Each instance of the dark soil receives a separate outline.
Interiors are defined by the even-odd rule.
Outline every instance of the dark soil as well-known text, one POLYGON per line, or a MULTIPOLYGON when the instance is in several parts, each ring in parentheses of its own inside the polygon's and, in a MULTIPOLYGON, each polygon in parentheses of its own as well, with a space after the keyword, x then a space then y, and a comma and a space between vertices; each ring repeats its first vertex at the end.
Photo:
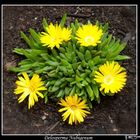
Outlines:
POLYGON ((136 7, 134 6, 128 7, 130 6, 92 6, 88 7, 84 6, 45 6, 25 6, 4 6, 3 9, 3 134, 135 134, 136 132, 136 7), (53 22, 60 20, 65 11, 68 15, 67 25, 76 18, 83 23, 85 23, 89 20, 93 21, 98 20, 103 23, 108 22, 109 24, 109 31, 114 35, 124 41, 127 41, 127 46, 123 53, 131 57, 131 59, 123 61, 122 65, 126 68, 128 77, 127 83, 123 90, 119 93, 112 97, 107 96, 105 97, 101 97, 101 103, 99 104, 93 103, 93 108, 91 111, 92 113, 86 117, 85 122, 79 125, 71 126, 66 123, 62 121, 61 114, 58 113, 58 106, 54 101, 49 100, 48 104, 44 104, 44 100, 41 100, 30 110, 27 109, 27 102, 19 104, 18 105, 17 98, 13 93, 15 86, 15 82, 17 78, 16 74, 6 70, 9 66, 17 64, 21 60, 20 56, 16 55, 11 51, 16 47, 27 47, 27 44, 21 39, 20 32, 21 31, 28 33, 29 28, 31 27, 38 31, 42 30, 42 20, 44 17, 53 22))

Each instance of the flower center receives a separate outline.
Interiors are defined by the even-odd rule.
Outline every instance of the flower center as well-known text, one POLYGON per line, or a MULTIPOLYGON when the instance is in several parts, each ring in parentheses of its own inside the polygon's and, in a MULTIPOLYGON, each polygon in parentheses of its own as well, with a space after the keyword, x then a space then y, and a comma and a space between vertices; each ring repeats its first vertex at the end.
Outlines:
POLYGON ((75 105, 71 105, 71 110, 76 110, 77 108, 77 106, 75 105))
POLYGON ((104 78, 104 83, 108 85, 113 84, 111 83, 115 80, 114 79, 112 75, 109 75, 104 78))
POLYGON ((56 38, 54 37, 52 37, 52 42, 55 42, 56 38))
POLYGON ((32 94, 36 89, 36 87, 34 83, 30 83, 29 88, 29 90, 32 94))
POLYGON ((89 44, 93 42, 94 40, 95 39, 91 36, 87 36, 86 38, 85 36, 85 42, 89 44))

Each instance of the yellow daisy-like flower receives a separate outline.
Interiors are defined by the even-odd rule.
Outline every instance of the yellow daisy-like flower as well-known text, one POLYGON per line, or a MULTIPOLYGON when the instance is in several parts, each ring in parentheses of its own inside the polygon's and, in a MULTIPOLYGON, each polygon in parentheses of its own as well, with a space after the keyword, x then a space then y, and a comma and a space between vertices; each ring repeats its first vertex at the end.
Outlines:
POLYGON ((47 28, 46 26, 47 32, 48 33, 42 32, 42 34, 40 36, 40 40, 43 45, 43 46, 47 46, 51 48, 52 49, 55 47, 59 48, 63 41, 67 41, 70 40, 71 34, 71 30, 70 30, 66 28, 61 28, 58 24, 54 25, 51 23, 47 28))
POLYGON ((120 91, 124 86, 126 83, 126 72, 125 72, 123 67, 121 67, 118 63, 113 61, 112 62, 108 62, 107 60, 107 62, 99 67, 99 73, 97 70, 95 73, 95 78, 94 80, 99 83, 101 84, 101 86, 100 91, 104 90, 104 93, 116 93, 120 91))
POLYGON ((19 103, 23 102, 24 99, 29 95, 28 105, 28 109, 29 109, 36 103, 34 102, 38 102, 38 96, 41 96, 39 97, 44 98, 43 94, 38 91, 45 90, 46 90, 45 86, 42 85, 44 85, 43 80, 42 82, 40 77, 39 79, 39 75, 35 74, 33 76, 31 80, 29 78, 26 72, 24 72, 22 73, 23 77, 21 76, 18 77, 19 81, 18 79, 16 82, 17 87, 14 92, 15 94, 19 94, 23 93, 22 94, 19 98, 18 101, 19 103))
POLYGON ((86 25, 82 25, 82 27, 79 27, 79 28, 76 33, 77 38, 76 36, 76 38, 81 45, 82 46, 88 47, 89 46, 95 46, 102 41, 100 41, 102 34, 103 36, 103 32, 101 28, 100 30, 99 27, 95 25, 89 24, 86 25))
POLYGON ((72 96, 67 96, 64 101, 64 99, 61 99, 59 104, 65 107, 59 110, 59 112, 61 112, 65 111, 62 116, 63 116, 63 121, 66 121, 67 118, 69 118, 69 122, 68 123, 72 125, 73 123, 77 124, 78 121, 80 123, 84 121, 84 117, 86 117, 86 114, 90 114, 90 112, 84 109, 89 109, 89 108, 86 104, 86 100, 81 101, 81 98, 77 98, 79 97, 76 95, 72 96))
POLYGON ((62 45, 62 41, 63 41, 61 37, 60 36, 62 30, 61 27, 56 24, 55 26, 51 23, 47 28, 46 26, 47 32, 48 33, 42 32, 42 33, 40 37, 41 43, 44 45, 42 46, 47 46, 51 48, 52 49, 56 46, 58 49, 60 46, 61 43, 62 45))
POLYGON ((68 41, 71 39, 71 31, 72 33, 71 29, 66 28, 62 28, 62 31, 60 37, 61 35, 62 40, 67 42, 68 41))

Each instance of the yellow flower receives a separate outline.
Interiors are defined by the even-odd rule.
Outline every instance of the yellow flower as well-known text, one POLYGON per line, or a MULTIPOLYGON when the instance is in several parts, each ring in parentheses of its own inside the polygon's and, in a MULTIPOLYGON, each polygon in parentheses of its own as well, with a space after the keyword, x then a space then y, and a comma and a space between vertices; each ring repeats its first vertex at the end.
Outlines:
POLYGON ((62 41, 63 41, 61 37, 60 36, 62 29, 61 31, 61 27, 56 24, 55 26, 51 23, 47 28, 46 26, 47 32, 48 33, 42 32, 42 33, 40 37, 41 43, 44 45, 42 46, 47 46, 51 48, 52 49, 56 46, 58 49, 60 46, 61 43, 62 45, 62 41))
POLYGON ((62 28, 61 35, 60 35, 63 41, 69 41, 71 38, 71 30, 67 28, 62 28))
POLYGON ((40 76, 36 74, 34 74, 31 80, 29 78, 26 72, 24 72, 22 73, 23 77, 21 76, 18 77, 19 81, 18 79, 16 82, 17 87, 14 92, 15 94, 19 94, 23 93, 22 94, 19 98, 18 101, 19 103, 23 102, 24 99, 29 95, 28 105, 28 109, 30 109, 35 103, 36 102, 38 101, 38 97, 39 95, 42 99, 44 97, 42 93, 38 92, 41 90, 46 90, 45 86, 43 86, 44 83, 40 80, 42 79, 38 77, 40 76))
POLYGON ((63 116, 63 121, 66 121, 67 118, 69 118, 69 122, 68 123, 72 125, 73 123, 77 124, 78 121, 80 123, 84 121, 84 117, 86 117, 86 114, 90 114, 91 113, 87 111, 84 109, 89 109, 89 107, 85 104, 86 102, 86 100, 81 101, 81 98, 77 98, 79 97, 76 95, 72 96, 67 96, 64 101, 64 99, 61 99, 59 104, 65 107, 59 110, 59 112, 61 112, 65 111, 62 116, 63 116))
POLYGON ((118 63, 113 61, 112 62, 108 62, 107 60, 107 62, 99 67, 99 71, 101 72, 96 71, 95 74, 95 78, 94 80, 99 83, 101 84, 101 86, 100 91, 104 90, 104 93, 110 93, 108 94, 115 93, 116 93, 122 89, 126 83, 126 72, 125 72, 123 67, 121 67, 118 63))
POLYGON ((70 30, 66 28, 61 28, 58 24, 54 25, 51 23, 47 28, 46 26, 47 32, 48 33, 42 32, 42 34, 40 36, 40 40, 43 45, 43 46, 47 46, 51 48, 52 49, 55 47, 59 48, 60 46, 63 42, 63 41, 67 41, 70 40, 71 34, 71 30, 70 30))
POLYGON ((81 45, 82 46, 88 47, 89 46, 96 46, 98 42, 99 44, 101 41, 100 42, 101 37, 103 34, 103 33, 102 29, 99 29, 99 27, 95 25, 89 24, 86 25, 82 25, 82 27, 79 27, 79 28, 76 33, 77 38, 76 36, 76 38, 81 45))

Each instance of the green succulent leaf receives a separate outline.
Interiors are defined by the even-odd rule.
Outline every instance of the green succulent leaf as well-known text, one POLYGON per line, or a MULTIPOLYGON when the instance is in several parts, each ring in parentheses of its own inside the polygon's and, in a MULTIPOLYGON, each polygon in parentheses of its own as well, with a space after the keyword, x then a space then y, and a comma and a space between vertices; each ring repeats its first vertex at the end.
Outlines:
POLYGON ((45 105, 48 101, 48 94, 47 90, 44 94, 45 100, 45 105))
POLYGON ((69 92, 69 96, 70 94, 71 96, 75 94, 76 88, 76 86, 74 85, 70 93, 69 92))
POLYGON ((64 90, 62 89, 61 88, 57 95, 58 98, 63 98, 65 94, 64 90))
POLYGON ((40 38, 39 34, 36 33, 34 29, 30 28, 29 31, 34 40, 35 40, 37 44, 41 44, 40 39, 40 38))
POLYGON ((48 24, 45 18, 43 18, 43 24, 42 22, 43 28, 45 31, 46 33, 47 31, 48 24))
POLYGON ((62 27, 64 27, 65 22, 66 22, 67 15, 66 12, 63 16, 59 25, 62 27))
POLYGON ((92 89, 90 85, 87 85, 86 88, 86 90, 91 101, 93 101, 95 97, 95 96, 92 89))
POLYGON ((25 34, 25 33, 21 31, 21 36, 26 42, 30 47, 30 48, 34 48, 34 45, 30 40, 25 34))
POLYGON ((84 54, 78 51, 76 52, 80 60, 83 61, 84 59, 84 54))
POLYGON ((98 86, 94 84, 93 86, 92 84, 92 89, 98 103, 100 103, 100 98, 99 93, 98 86))
POLYGON ((77 19, 75 21, 75 28, 78 29, 80 25, 77 19))
POLYGON ((91 54, 89 50, 86 50, 85 55, 85 59, 87 62, 92 58, 91 54))
POLYGON ((115 60, 122 60, 128 59, 132 58, 126 55, 117 55, 117 56, 112 59, 115 60))

